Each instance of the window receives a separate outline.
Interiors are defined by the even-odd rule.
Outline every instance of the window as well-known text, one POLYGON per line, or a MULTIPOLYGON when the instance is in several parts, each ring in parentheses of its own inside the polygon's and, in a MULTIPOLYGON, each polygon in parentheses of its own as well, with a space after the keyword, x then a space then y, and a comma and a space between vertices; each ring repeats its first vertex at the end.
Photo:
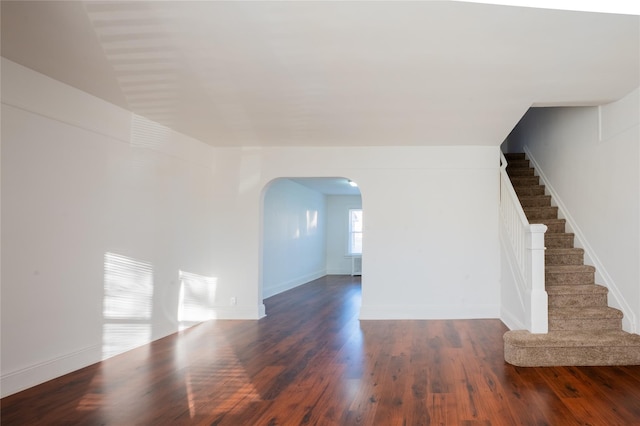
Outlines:
POLYGON ((348 253, 350 255, 358 255, 362 254, 362 236, 363 234, 362 209, 349 209, 349 230, 348 253))

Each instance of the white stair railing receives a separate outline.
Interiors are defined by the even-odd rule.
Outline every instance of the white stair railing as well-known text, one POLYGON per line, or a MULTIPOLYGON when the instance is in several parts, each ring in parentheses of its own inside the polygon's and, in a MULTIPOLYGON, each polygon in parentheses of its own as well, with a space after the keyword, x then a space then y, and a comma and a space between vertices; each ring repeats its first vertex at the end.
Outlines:
POLYGON ((511 182, 506 172, 507 160, 501 152, 500 181, 500 214, 510 242, 521 276, 525 288, 518 288, 525 306, 525 325, 530 333, 548 333, 548 299, 545 287, 545 280, 544 235, 548 227, 543 224, 530 224, 526 216, 511 182))

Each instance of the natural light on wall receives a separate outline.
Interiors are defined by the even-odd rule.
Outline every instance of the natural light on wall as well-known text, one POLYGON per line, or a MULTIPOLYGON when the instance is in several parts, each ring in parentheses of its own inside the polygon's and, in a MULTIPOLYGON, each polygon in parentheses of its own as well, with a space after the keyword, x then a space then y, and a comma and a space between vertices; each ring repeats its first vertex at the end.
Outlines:
POLYGON ((307 209, 306 214, 306 235, 311 235, 315 234, 316 231, 318 226, 318 211, 316 210, 312 211, 307 209))
POLYGON ((180 289, 178 313, 178 318, 180 330, 187 328, 201 322, 216 318, 216 314, 214 308, 217 279, 183 271, 179 271, 180 281, 180 289))
POLYGON ((151 335, 151 321, 153 301, 153 269, 151 264, 124 256, 112 253, 105 253, 104 260, 103 337, 102 354, 104 359, 149 342, 151 335))
POLYGON ((131 138, 130 142, 132 146, 142 148, 147 148, 159 150, 168 150, 170 139, 170 129, 164 126, 136 114, 131 114, 131 138))
MULTIPOLYGON (((87 1, 82 3, 91 22, 96 38, 100 43, 106 58, 115 74, 117 82, 130 110, 154 122, 170 127, 174 124, 173 118, 178 110, 178 94, 183 84, 180 77, 184 62, 171 42, 172 38, 163 33, 162 25, 150 18, 150 9, 142 2, 135 4, 126 4, 122 2, 96 1, 87 1)), ((148 142, 154 145, 159 142, 146 137, 142 142, 148 142)), ((163 4, 171 9, 171 1, 163 4)))

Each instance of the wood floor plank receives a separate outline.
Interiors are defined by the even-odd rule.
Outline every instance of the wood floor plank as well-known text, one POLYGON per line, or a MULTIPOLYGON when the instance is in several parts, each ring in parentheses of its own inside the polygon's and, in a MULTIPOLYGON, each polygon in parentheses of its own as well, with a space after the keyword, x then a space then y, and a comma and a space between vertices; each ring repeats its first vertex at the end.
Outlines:
POLYGON ((612 407, 616 413, 620 412, 621 417, 625 419, 631 418, 640 419, 640 399, 636 391, 640 388, 640 375, 637 371, 637 366, 632 367, 607 368, 593 367, 587 367, 580 369, 580 373, 586 377, 585 382, 590 384, 598 389, 598 398, 603 401, 608 406, 612 407))
POLYGON ((502 336, 507 328, 498 320, 359 321, 360 278, 347 276, 328 276, 265 300, 268 317, 258 321, 210 321, 97 364, 0 400, 1 425, 214 425, 219 426, 262 425, 385 425, 627 425, 640 424, 640 367, 580 367, 520 368, 504 363, 502 336))
POLYGON ((458 415, 457 397, 455 394, 443 393, 427 394, 427 409, 430 414, 431 424, 440 426, 455 425, 461 424, 458 415))

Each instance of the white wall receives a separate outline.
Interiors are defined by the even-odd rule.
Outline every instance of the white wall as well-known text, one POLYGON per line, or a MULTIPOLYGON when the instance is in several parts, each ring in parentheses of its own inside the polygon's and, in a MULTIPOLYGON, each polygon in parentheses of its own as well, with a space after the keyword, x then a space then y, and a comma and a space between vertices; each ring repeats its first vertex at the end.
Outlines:
POLYGON ((326 204, 325 195, 287 179, 279 179, 269 184, 264 198, 263 229, 263 297, 266 298, 326 275, 326 204))
MULTIPOLYGON (((227 235, 221 235, 212 225, 220 206, 214 197, 212 179, 213 149, 199 142, 149 122, 111 105, 3 59, 2 64, 2 339, 2 396, 95 362, 102 358, 175 332, 179 326, 180 270, 215 286, 223 282, 212 243, 224 241, 227 235)), ((201 300, 199 315, 206 312, 215 317, 215 308, 228 309, 228 300, 201 300)))
POLYGON ((576 236, 581 239, 578 243, 588 250, 587 262, 597 267, 597 281, 610 289, 609 300, 612 305, 623 309, 625 313, 624 328, 631 332, 640 330, 640 102, 640 88, 619 101, 599 107, 563 108, 534 108, 529 111, 507 140, 508 151, 515 152, 528 149, 540 168, 540 172, 548 181, 550 190, 554 192, 560 205, 574 224, 576 236))
POLYGON ((378 170, 357 179, 363 194, 363 208, 366 213, 363 258, 363 303, 361 311, 361 318, 478 318, 499 316, 499 251, 497 221, 498 190, 497 149, 482 148, 477 151, 470 148, 460 147, 435 149, 409 154, 419 164, 407 164, 407 168, 378 170))
POLYGON ((326 268, 328 274, 338 275, 351 273, 351 257, 347 255, 348 251, 349 217, 349 209, 358 209, 362 207, 362 197, 359 195, 329 195, 327 198, 327 235, 326 258, 327 264, 326 268))
POLYGON ((438 147, 327 147, 307 148, 271 147, 219 148, 215 150, 213 192, 218 205, 227 207, 216 212, 216 231, 228 233, 230 243, 214 249, 221 268, 220 273, 230 285, 220 285, 218 291, 223 299, 236 295, 239 304, 244 303, 258 307, 262 288, 255 285, 259 280, 260 270, 246 265, 259 265, 262 240, 262 200, 268 183, 279 177, 325 177, 344 176, 358 182, 366 215, 364 234, 362 318, 499 318, 499 280, 500 272, 498 226, 498 147, 438 147))
MULTIPOLYGON (((230 227, 243 231, 238 244, 244 254, 254 252, 257 264, 259 243, 256 239, 260 190, 273 178, 285 176, 314 177, 345 176, 358 182, 362 195, 362 208, 366 212, 363 261, 363 291, 362 318, 470 318, 499 316, 499 301, 498 186, 498 147, 375 147, 365 148, 346 147, 342 148, 286 148, 216 149, 216 182, 223 182, 223 177, 238 176, 235 194, 225 194, 224 204, 244 206, 247 215, 228 217, 230 227)), ((256 272, 246 268, 233 268, 237 282, 256 282, 256 272)), ((251 297, 250 287, 244 287, 248 292, 241 297, 251 297)), ((229 259, 241 255, 229 251, 229 259)))
POLYGON ((498 146, 258 148, 210 148, 200 142, 145 121, 107 103, 10 62, 2 60, 2 391, 4 395, 102 359, 105 344, 111 352, 114 343, 139 344, 175 331, 179 326, 179 274, 181 270, 216 286, 200 311, 222 318, 258 318, 264 315, 260 277, 264 195, 269 182, 280 177, 348 177, 360 183, 365 219, 362 318, 498 318, 500 310, 498 216, 498 146), (142 298, 131 300, 127 292, 119 293, 128 308, 147 314, 105 319, 106 296, 123 284, 131 284, 142 298))

